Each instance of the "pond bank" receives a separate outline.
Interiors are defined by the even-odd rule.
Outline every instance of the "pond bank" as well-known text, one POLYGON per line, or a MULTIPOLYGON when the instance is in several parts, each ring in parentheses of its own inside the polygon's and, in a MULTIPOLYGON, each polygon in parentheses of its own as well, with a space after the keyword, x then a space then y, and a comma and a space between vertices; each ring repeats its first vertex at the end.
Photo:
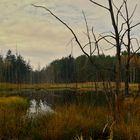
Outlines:
MULTIPOLYGON (((96 91, 98 88, 98 91, 104 91, 104 88, 108 89, 115 90, 115 83, 113 82, 107 83, 106 81, 103 85, 103 82, 87 82, 85 83, 67 83, 51 84, 48 83, 44 84, 14 84, 4 83, 0 83, 0 91, 1 93, 7 91, 15 91, 30 90, 34 90, 38 91, 43 90, 64 90, 81 91, 96 91)), ((137 92, 135 93, 140 92, 140 84, 134 83, 130 83, 130 92, 132 93, 137 92)), ((121 83, 121 90, 123 93, 124 89, 124 83, 121 83)))

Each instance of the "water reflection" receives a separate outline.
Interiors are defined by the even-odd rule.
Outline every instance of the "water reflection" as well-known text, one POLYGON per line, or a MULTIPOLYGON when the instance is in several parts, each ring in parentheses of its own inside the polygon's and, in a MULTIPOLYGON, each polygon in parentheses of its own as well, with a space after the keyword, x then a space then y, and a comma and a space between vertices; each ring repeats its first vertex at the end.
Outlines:
POLYGON ((54 107, 59 105, 70 104, 78 101, 77 100, 78 95, 77 97, 78 93, 77 95, 74 91, 26 91, 22 92, 18 95, 26 98, 32 103, 33 100, 35 100, 37 105, 40 106, 40 104, 46 104, 48 106, 52 106, 54 107))
POLYGON ((48 112, 49 113, 53 113, 54 112, 52 108, 48 105, 46 101, 44 103, 40 98, 39 103, 37 100, 33 99, 29 101, 29 107, 27 111, 27 114, 30 116, 38 115, 39 114, 48 112))
MULTIPOLYGON (((35 91, 30 90, 32 91, 26 91, 20 92, 20 94, 19 95, 28 99, 30 104, 29 105, 28 113, 31 117, 32 116, 36 114, 47 112, 54 112, 53 110, 56 106, 73 104, 84 104, 100 106, 103 105, 103 106, 107 103, 106 96, 104 93, 97 93, 90 91, 92 92, 86 92, 68 91, 44 91, 46 90, 37 91, 33 90, 35 91)), ((111 97, 110 94, 109 97, 111 97)))

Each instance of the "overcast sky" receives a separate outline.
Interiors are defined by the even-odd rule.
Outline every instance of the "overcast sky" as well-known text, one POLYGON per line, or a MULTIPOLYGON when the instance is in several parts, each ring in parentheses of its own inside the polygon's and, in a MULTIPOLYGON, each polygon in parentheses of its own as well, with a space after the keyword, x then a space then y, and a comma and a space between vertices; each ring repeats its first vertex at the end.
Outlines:
MULTIPOLYGON (((42 5, 46 6, 73 28, 83 44, 84 37, 82 36, 85 31, 85 24, 83 19, 82 10, 85 12, 90 27, 94 26, 94 31, 98 33, 104 32, 108 32, 112 30, 110 23, 111 23, 108 15, 105 11, 100 8, 95 6, 88 1, 90 0, 29 0, 1 0, 0 3, 0 45, 1 53, 4 54, 9 48, 15 53, 17 47, 18 52, 23 56, 24 56, 26 60, 30 60, 32 65, 36 68, 39 64, 42 66, 48 65, 51 61, 55 59, 60 58, 67 56, 71 53, 71 44, 67 45, 70 40, 71 40, 72 36, 70 32, 59 22, 43 9, 37 9, 30 4, 42 5)), ((135 15, 134 22, 140 21, 140 0, 129 0, 129 7, 131 11, 134 7, 137 2, 138 6, 135 15)), ((75 57, 81 54, 81 51, 76 44, 74 44, 73 53, 75 57)), ((140 33, 140 28, 135 29, 133 34, 136 34, 139 39, 140 33)), ((104 3, 107 7, 106 2, 108 0, 97 0, 102 3, 104 3)), ((116 4, 120 4, 118 3, 122 0, 117 0, 116 4)), ((113 52, 105 52, 108 54, 113 54, 113 52)))

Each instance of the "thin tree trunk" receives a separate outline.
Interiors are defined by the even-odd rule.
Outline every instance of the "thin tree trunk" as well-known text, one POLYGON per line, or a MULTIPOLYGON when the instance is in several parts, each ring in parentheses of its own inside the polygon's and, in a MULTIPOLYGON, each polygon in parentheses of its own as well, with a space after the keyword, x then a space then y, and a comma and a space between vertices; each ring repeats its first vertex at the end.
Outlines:
POLYGON ((119 57, 121 57, 119 53, 117 56, 116 70, 116 95, 119 95, 121 86, 121 58, 119 57))
POLYGON ((120 88, 121 76, 121 54, 120 56, 121 52, 121 47, 119 34, 118 27, 116 24, 114 13, 113 9, 112 0, 108 0, 109 4, 110 14, 113 28, 114 28, 115 33, 116 47, 117 56, 116 69, 116 94, 117 96, 120 92, 120 88))
POLYGON ((129 82, 130 72, 130 68, 129 64, 126 65, 125 76, 125 96, 128 96, 129 94, 129 82))

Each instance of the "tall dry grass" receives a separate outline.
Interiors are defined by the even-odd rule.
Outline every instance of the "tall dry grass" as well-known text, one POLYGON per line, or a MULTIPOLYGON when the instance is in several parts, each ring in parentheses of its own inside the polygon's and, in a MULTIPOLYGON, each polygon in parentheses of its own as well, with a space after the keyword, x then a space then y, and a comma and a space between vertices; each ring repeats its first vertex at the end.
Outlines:
POLYGON ((35 135, 42 138, 42 139, 57 140, 69 140, 74 139, 76 135, 81 134, 86 138, 90 136, 94 137, 96 138, 101 136, 102 132, 102 130, 107 121, 107 115, 105 114, 106 110, 105 108, 93 108, 86 105, 72 105, 68 106, 58 107, 54 111, 58 113, 56 113, 47 115, 47 114, 41 116, 37 116, 39 117, 35 119, 34 124, 34 131, 35 135))
POLYGON ((83 104, 77 105, 73 105, 57 107, 55 110, 57 113, 52 114, 48 115, 47 114, 40 116, 34 120, 34 127, 33 131, 35 135, 39 138, 43 139, 56 140, 73 140, 77 138, 85 140, 135 140, 139 140, 140 138, 140 98, 135 99, 131 98, 126 99, 118 101, 118 105, 117 109, 111 110, 106 105, 105 107, 101 106, 88 106, 83 104), (115 118, 114 116, 115 113, 115 118))
POLYGON ((113 131, 114 131, 114 137, 115 139, 130 140, 139 140, 140 138, 140 97, 135 98, 131 97, 128 97, 123 100, 124 101, 119 101, 118 107, 119 106, 117 110, 115 110, 116 116, 116 123, 115 123, 113 131))
POLYGON ((15 139, 19 138, 23 130, 23 126, 24 128, 26 124, 24 116, 25 116, 26 110, 28 105, 27 100, 20 97, 19 97, 13 96, 15 97, 0 97, 0 139, 7 139, 5 140, 15 139))
POLYGON ((1 138, 9 140, 13 139, 14 140, 18 139, 23 140, 139 140, 140 138, 140 97, 136 98, 130 97, 123 99, 118 99, 116 106, 112 108, 105 106, 90 105, 82 103, 76 104, 65 105, 54 108, 55 113, 47 113, 41 114, 33 118, 25 117, 26 107, 21 105, 27 102, 18 97, 14 97, 4 98, 4 97, 0 99, 0 134, 1 138), (24 102, 21 104, 22 100, 24 102), (19 99, 19 103, 17 103, 19 99), (13 106, 11 105, 16 104, 13 106), (18 100, 15 99, 18 98, 18 100))

